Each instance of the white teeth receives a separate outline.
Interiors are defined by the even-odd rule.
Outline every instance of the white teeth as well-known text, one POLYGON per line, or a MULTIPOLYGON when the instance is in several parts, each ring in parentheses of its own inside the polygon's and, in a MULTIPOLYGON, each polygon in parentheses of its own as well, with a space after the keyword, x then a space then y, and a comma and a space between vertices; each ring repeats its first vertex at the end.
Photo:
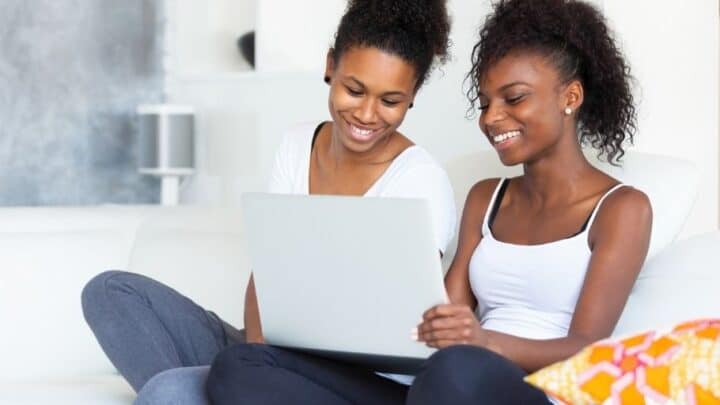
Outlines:
POLYGON ((370 135, 373 131, 371 130, 367 130, 359 128, 353 125, 351 125, 351 128, 353 132, 361 136, 366 136, 370 135))
POLYGON ((511 131, 497 135, 492 138, 495 143, 499 143, 511 138, 521 135, 520 131, 511 131))

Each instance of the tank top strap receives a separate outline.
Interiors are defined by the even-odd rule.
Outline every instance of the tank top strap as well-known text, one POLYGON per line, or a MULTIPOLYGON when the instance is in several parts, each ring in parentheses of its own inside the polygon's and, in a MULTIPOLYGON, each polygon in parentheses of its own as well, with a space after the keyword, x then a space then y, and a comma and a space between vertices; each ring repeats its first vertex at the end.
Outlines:
POLYGON ((507 182, 507 178, 503 177, 499 181, 487 206, 483 221, 482 228, 482 236, 489 234, 489 222, 493 211, 496 204, 496 200, 500 191, 503 187, 503 185, 507 182))
POLYGON ((594 222, 596 216, 602 204, 607 197, 612 193, 618 189, 627 185, 623 183, 619 183, 604 193, 603 195, 596 204, 587 222, 587 224, 582 232, 587 232, 592 226, 594 222))

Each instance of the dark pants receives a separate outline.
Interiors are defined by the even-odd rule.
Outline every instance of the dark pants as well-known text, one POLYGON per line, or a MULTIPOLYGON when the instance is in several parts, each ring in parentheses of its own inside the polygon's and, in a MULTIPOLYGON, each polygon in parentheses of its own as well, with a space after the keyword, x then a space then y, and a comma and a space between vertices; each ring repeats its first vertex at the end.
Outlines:
POLYGON ((100 345, 111 361, 135 390, 141 393, 137 403, 173 403, 173 397, 183 397, 183 403, 205 403, 204 392, 204 380, 209 366, 216 354, 229 345, 244 342, 244 335, 211 312, 204 309, 173 289, 157 281, 141 275, 120 271, 108 271, 100 274, 87 283, 82 293, 82 306, 85 317, 100 345), (166 397, 163 402, 145 400, 145 398, 166 397), (155 384, 145 384, 157 374, 159 378, 155 384))
POLYGON ((214 359, 206 385, 210 399, 215 404, 370 404, 374 405, 391 404, 433 405, 442 404, 510 404, 515 405, 532 404, 549 404, 548 400, 542 392, 523 382, 524 371, 510 361, 488 350, 471 346, 455 346, 438 351, 430 357, 410 388, 375 375, 372 371, 362 369, 304 354, 265 345, 249 344, 239 344, 224 350, 214 359))

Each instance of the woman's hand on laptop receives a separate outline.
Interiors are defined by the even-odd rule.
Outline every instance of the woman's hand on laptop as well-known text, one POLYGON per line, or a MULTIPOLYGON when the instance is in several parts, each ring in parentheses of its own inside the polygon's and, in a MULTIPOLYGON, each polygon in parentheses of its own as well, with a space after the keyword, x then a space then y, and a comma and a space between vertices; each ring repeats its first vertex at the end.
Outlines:
POLYGON ((422 321, 413 332, 413 338, 420 342, 424 342, 427 346, 439 349, 454 345, 465 344, 488 347, 489 343, 489 334, 483 329, 471 308, 466 305, 456 304, 442 304, 433 307, 424 313, 422 321))

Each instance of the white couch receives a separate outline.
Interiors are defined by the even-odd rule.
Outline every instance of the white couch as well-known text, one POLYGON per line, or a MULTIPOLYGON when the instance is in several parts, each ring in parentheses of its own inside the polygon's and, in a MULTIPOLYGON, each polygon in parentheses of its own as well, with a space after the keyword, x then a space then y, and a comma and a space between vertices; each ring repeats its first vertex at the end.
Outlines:
MULTIPOLYGON (((237 326, 242 326, 243 290, 250 267, 245 254, 242 227, 237 211, 194 207, 165 208, 150 206, 104 206, 81 208, 0 208, 0 324, 2 328, 0 343, 0 404, 129 404, 135 398, 132 390, 114 371, 83 320, 80 305, 80 290, 92 276, 105 269, 125 269, 149 275, 174 287, 237 326)), ((605 168, 626 180, 647 188, 655 208, 655 226, 651 248, 653 256, 648 260, 616 330, 620 333, 660 326, 695 317, 720 316, 720 295, 715 293, 720 280, 716 267, 720 259, 720 231, 666 246, 677 234, 692 203, 698 178, 690 164, 652 156, 638 155, 628 159, 624 170, 605 168), (686 191, 679 196, 676 187, 681 182, 686 191)), ((447 163, 460 204, 473 179, 514 170, 498 167, 496 156, 492 152, 447 163)))
POLYGON ((235 221, 238 212, 211 208, 139 206, 103 206, 82 208, 0 208, 0 258, 2 277, 0 281, 0 324, 2 328, 0 343, 0 404, 130 404, 135 397, 131 388, 114 370, 85 323, 80 306, 80 293, 87 280, 104 269, 129 269, 164 281, 208 308, 215 309, 223 318, 242 327, 243 295, 249 269, 239 231, 243 227, 235 221))

